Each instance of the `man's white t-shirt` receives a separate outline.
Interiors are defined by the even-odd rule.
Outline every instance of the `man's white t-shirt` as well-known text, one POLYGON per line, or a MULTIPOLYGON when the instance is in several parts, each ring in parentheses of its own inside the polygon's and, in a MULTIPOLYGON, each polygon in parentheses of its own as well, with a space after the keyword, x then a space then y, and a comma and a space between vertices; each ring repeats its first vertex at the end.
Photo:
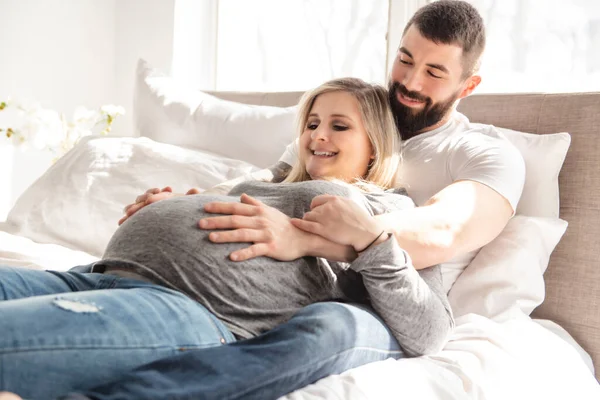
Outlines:
MULTIPOLYGON (((432 196, 456 181, 467 180, 479 182, 493 189, 509 201, 514 211, 522 193, 525 176, 525 165, 521 154, 497 129, 490 125, 481 125, 473 126, 464 115, 454 112, 449 121, 437 129, 418 135, 403 142, 401 166, 397 182, 397 187, 404 187, 418 206, 425 204, 432 196)), ((445 287, 447 292, 461 273, 471 261, 479 249, 469 253, 461 255, 443 264, 442 269, 445 287)), ((288 145, 280 161, 293 166, 297 159, 297 142, 288 145)))

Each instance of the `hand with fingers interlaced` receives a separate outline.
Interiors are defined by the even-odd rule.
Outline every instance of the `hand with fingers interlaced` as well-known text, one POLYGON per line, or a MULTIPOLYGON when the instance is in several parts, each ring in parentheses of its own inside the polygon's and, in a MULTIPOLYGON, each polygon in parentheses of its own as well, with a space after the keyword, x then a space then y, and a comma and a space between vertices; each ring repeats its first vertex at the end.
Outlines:
POLYGON ((137 197, 134 202, 124 207, 124 211, 125 215, 118 221, 118 225, 120 225, 137 212, 146 206, 162 200, 178 196, 200 194, 201 192, 198 188, 193 188, 184 194, 174 193, 170 186, 167 186, 161 189, 159 188, 153 188, 149 189, 145 192, 137 197))
POLYGON ((292 224, 303 231, 315 234, 341 245, 352 246, 356 252, 361 252, 372 244, 379 243, 388 238, 384 235, 385 229, 380 222, 368 213, 366 209, 350 198, 331 195, 320 195, 313 198, 311 205, 311 211, 305 213, 302 219, 294 218, 290 220, 292 224))
POLYGON ((205 218, 199 221, 198 227, 207 230, 220 230, 209 233, 209 240, 215 243, 249 242, 253 244, 248 247, 232 252, 229 257, 234 261, 241 261, 261 256, 266 256, 282 261, 290 261, 307 255, 308 250, 313 235, 298 228, 291 224, 290 217, 279 211, 246 194, 242 194, 239 202, 214 202, 205 204, 203 208, 206 212, 225 215, 205 218))

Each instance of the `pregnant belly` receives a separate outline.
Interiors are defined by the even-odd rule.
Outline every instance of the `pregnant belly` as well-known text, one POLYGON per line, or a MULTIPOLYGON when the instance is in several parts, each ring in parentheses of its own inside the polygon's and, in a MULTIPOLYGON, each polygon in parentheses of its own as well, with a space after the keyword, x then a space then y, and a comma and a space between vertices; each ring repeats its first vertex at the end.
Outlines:
POLYGON ((231 325, 244 326, 254 334, 282 321, 300 308, 312 302, 327 299, 329 284, 326 275, 319 269, 314 258, 303 258, 290 262, 280 262, 265 256, 241 262, 234 262, 229 259, 230 252, 250 245, 246 243, 214 244, 208 240, 208 232, 197 228, 198 220, 209 215, 202 210, 202 203, 184 198, 156 203, 141 210, 123 224, 115 233, 108 246, 104 256, 105 262, 122 265, 157 283, 182 291, 205 306, 218 317, 231 325))
POLYGON ((198 221, 205 217, 214 215, 203 212, 203 205, 210 201, 232 201, 230 197, 198 195, 194 196, 184 196, 158 202, 147 206, 135 214, 119 227, 109 242, 103 258, 114 258, 127 259, 145 263, 149 267, 167 259, 182 265, 194 261, 201 255, 206 254, 209 259, 215 259, 236 248, 243 247, 243 244, 225 245, 217 245, 208 241, 208 231, 203 230, 198 227, 198 221))

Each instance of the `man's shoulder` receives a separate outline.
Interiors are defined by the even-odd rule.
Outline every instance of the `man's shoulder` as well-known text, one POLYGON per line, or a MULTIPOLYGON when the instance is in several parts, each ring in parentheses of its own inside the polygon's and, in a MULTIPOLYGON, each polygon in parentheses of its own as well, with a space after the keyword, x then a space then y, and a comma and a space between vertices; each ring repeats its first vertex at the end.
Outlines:
POLYGON ((438 153, 440 149, 444 149, 443 153, 450 157, 454 154, 463 154, 470 157, 500 150, 502 153, 506 152, 511 153, 514 147, 510 141, 506 138, 498 128, 493 125, 472 122, 463 114, 455 110, 449 120, 445 125, 433 131, 417 136, 409 141, 405 148, 405 154, 410 154, 414 153, 421 154, 426 150, 438 153))
POLYGON ((462 138, 481 135, 493 137, 498 137, 497 129, 492 125, 471 122, 465 115, 457 111, 454 111, 447 122, 441 127, 427 133, 415 137, 414 139, 418 138, 431 142, 459 141, 462 138))
POLYGON ((455 145, 460 147, 465 146, 471 147, 475 146, 492 147, 503 147, 507 146, 512 147, 511 143, 501 132, 495 125, 471 122, 467 117, 457 111, 454 116, 456 120, 454 135, 453 136, 455 145))
POLYGON ((453 125, 455 130, 459 133, 468 134, 472 134, 476 135, 479 134, 491 136, 498 136, 498 132, 497 128, 493 125, 474 122, 470 121, 467 116, 457 111, 455 111, 452 117, 454 121, 453 125))
POLYGON ((448 148, 448 154, 451 159, 460 160, 486 160, 490 163, 493 159, 495 163, 506 164, 519 164, 523 163, 523 158, 521 153, 518 148, 493 125, 479 124, 471 124, 471 128, 464 131, 462 135, 457 135, 448 148))

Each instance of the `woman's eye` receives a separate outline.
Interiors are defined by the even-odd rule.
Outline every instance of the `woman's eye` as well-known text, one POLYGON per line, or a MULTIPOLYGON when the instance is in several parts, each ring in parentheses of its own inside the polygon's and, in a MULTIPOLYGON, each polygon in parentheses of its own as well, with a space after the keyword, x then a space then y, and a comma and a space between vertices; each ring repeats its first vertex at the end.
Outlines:
POLYGON ((318 125, 319 124, 314 123, 311 123, 307 124, 307 129, 312 130, 316 129, 318 125))
POLYGON ((348 129, 348 127, 347 126, 339 125, 335 125, 333 126, 334 130, 339 131, 344 131, 348 129))

